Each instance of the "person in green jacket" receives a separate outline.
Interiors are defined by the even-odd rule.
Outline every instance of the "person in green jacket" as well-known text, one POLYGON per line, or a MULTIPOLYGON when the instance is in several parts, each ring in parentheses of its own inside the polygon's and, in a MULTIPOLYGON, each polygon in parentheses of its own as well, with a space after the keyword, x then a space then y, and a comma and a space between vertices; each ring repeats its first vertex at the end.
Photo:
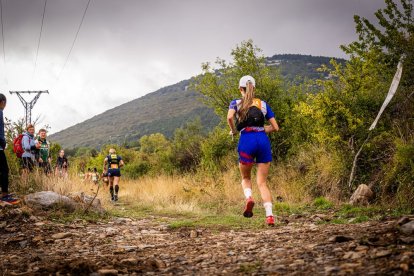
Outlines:
POLYGON ((46 139, 47 135, 47 131, 44 129, 40 129, 39 131, 39 135, 37 139, 39 144, 40 144, 40 148, 36 151, 36 159, 40 168, 43 168, 44 173, 48 175, 50 175, 52 171, 51 168, 50 146, 50 142, 46 139))

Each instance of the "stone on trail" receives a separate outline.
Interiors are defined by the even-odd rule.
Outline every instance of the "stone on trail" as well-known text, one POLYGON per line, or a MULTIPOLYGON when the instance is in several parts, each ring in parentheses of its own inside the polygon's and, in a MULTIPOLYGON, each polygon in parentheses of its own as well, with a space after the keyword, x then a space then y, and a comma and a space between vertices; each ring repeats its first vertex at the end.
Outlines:
POLYGON ((408 217, 403 217, 399 219, 396 223, 396 224, 400 226, 405 224, 411 221, 410 220, 408 217))
POLYGON ((62 239, 67 238, 72 236, 72 234, 68 232, 66 233, 58 233, 51 236, 54 239, 62 239))
POLYGON ((196 238, 198 236, 198 232, 194 230, 191 230, 190 233, 190 238, 196 238))
POLYGON ((362 254, 357 252, 351 251, 347 252, 346 252, 343 257, 343 259, 360 259, 362 255, 360 255, 362 254))
POLYGON ((68 197, 76 202, 80 203, 85 208, 89 207, 94 211, 103 214, 105 211, 106 210, 102 207, 100 199, 96 198, 94 198, 94 196, 85 195, 83 192, 78 192, 76 193, 72 193, 68 195, 68 197))
POLYGON ((98 269, 98 274, 103 276, 106 275, 104 276, 109 275, 118 275, 118 270, 114 269, 100 269, 99 271, 98 269))
POLYGON ((390 250, 381 250, 377 252, 376 252, 374 256, 375 258, 379 258, 388 256, 392 254, 392 251, 390 250))
POLYGON ((400 230, 403 234, 407 235, 411 235, 414 234, 414 220, 412 221, 411 221, 402 225, 400 228, 400 230))
POLYGON ((130 258, 126 259, 123 259, 119 262, 123 265, 137 265, 138 263, 138 259, 134 258, 130 258))
POLYGON ((354 239, 351 237, 343 236, 339 235, 336 235, 338 236, 333 236, 328 239, 329 242, 336 243, 340 243, 350 241, 354 239))
POLYGON ((69 211, 73 211, 76 209, 77 205, 75 201, 65 196, 59 194, 52 191, 43 191, 35 193, 29 194, 24 197, 24 200, 28 206, 34 209, 49 210, 47 209, 61 208, 65 209, 69 211))
POLYGON ((414 237, 400 237, 400 241, 407 244, 414 244, 414 237))
POLYGON ((362 184, 358 186, 358 187, 351 197, 349 203, 353 205, 368 205, 369 201, 371 200, 373 196, 373 192, 371 190, 367 185, 363 184, 362 184))

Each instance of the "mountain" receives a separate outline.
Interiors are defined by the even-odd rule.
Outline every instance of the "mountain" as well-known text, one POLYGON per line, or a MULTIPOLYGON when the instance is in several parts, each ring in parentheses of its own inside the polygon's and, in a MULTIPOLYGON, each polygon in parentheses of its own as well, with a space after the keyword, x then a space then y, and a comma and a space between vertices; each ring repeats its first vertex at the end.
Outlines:
MULTIPOLYGON (((174 130, 197 117, 201 119, 202 126, 207 132, 219 123, 219 119, 212 110, 201 102, 199 94, 188 89, 191 80, 184 80, 173 85, 165 87, 141 97, 106 111, 87 120, 54 134, 49 137, 51 141, 60 143, 64 148, 88 147, 99 148, 106 143, 122 143, 134 141, 145 135, 158 132, 162 133, 168 137, 172 137, 174 130)), ((323 64, 329 64, 330 57, 316 57, 304 55, 275 55, 266 59, 267 65, 278 69, 283 77, 291 81, 298 81, 298 77, 312 79, 327 77, 325 73, 315 70, 323 64)))

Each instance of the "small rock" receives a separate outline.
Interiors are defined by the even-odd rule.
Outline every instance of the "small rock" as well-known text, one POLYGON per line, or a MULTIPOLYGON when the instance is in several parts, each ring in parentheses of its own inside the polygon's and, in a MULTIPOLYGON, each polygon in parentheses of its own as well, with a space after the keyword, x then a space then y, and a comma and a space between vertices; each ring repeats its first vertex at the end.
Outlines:
POLYGON ((409 265, 406 263, 401 263, 399 267, 404 271, 407 272, 409 271, 409 265))
POLYGON ((65 233, 58 233, 51 236, 54 239, 62 239, 67 238, 72 236, 72 233, 67 232, 65 233))
POLYGON ((406 244, 413 244, 414 242, 414 237, 400 237, 400 241, 401 241, 406 244))
POLYGON ((110 237, 116 235, 118 232, 118 230, 112 227, 109 227, 105 229, 106 235, 108 237, 110 237))
POLYGON ((21 248, 25 248, 27 246, 28 242, 29 241, 26 240, 19 242, 19 244, 21 248))
POLYGON ((317 216, 314 218, 313 219, 314 222, 320 222, 324 220, 317 216))
POLYGON ((336 248, 335 249, 334 247, 333 252, 337 253, 338 252, 343 252, 343 249, 339 247, 336 248))
POLYGON ((99 275, 118 275, 118 270, 114 269, 102 269, 98 270, 99 275))
POLYGON ((346 252, 343 257, 343 259, 357 259, 361 258, 361 254, 357 252, 349 251, 350 252, 346 252))
POLYGON ((35 236, 32 240, 32 242, 38 242, 44 239, 43 238, 43 237, 39 235, 40 236, 35 236))
POLYGON ((328 239, 329 242, 336 243, 340 243, 350 241, 354 239, 352 237, 342 236, 343 235, 339 235, 337 236, 333 236, 328 239))
POLYGON ((377 252, 376 252, 374 256, 375 258, 379 258, 388 256, 392 254, 392 251, 390 250, 381 250, 377 252))
POLYGON ((327 266, 329 267, 325 267, 325 273, 335 273, 340 271, 340 267, 332 266, 327 266))
POLYGON ((355 205, 368 205, 369 201, 371 200, 373 196, 373 192, 371 190, 367 185, 363 184, 362 184, 358 186, 358 187, 351 197, 350 200, 350 204, 355 205))
POLYGON ((2 221, 1 223, 0 221, 0 229, 5 228, 7 226, 7 222, 6 221, 2 221))
POLYGON ((405 224, 411 221, 410 220, 408 217, 403 217, 399 219, 396 223, 396 224, 400 226, 405 224))
POLYGON ((129 259, 124 259, 120 261, 121 264, 126 265, 136 265, 138 264, 138 260, 134 258, 127 258, 129 259))
POLYGON ((23 211, 20 209, 13 209, 9 211, 9 214, 14 216, 18 216, 22 215, 23 211))
POLYGON ((367 246, 362 245, 358 245, 355 249, 355 251, 368 251, 369 249, 369 247, 367 246))
POLYGON ((155 263, 158 269, 161 269, 166 267, 166 266, 165 262, 159 259, 157 259, 156 258, 155 263))
POLYGON ((30 221, 33 222, 37 222, 39 219, 35 216, 31 215, 29 218, 30 221))
POLYGON ((197 231, 193 230, 191 230, 190 233, 190 238, 196 238, 198 235, 197 231))
POLYGON ((348 223, 354 223, 356 220, 356 218, 352 218, 348 220, 348 223))
POLYGON ((402 225, 400 228, 400 230, 403 234, 407 235, 411 235, 414 234, 414 220, 412 221, 411 221, 402 225))
POLYGON ((127 252, 132 252, 137 250, 139 248, 136 246, 120 246, 120 248, 121 248, 127 252))

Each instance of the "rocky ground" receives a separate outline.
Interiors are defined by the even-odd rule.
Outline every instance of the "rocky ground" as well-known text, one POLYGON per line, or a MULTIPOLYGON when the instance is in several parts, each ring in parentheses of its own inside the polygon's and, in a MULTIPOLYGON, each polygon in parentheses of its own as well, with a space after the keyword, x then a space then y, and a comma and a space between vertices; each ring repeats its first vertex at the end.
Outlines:
POLYGON ((132 275, 136 274, 159 275, 227 275, 241 274, 264 275, 414 275, 414 228, 407 227, 403 232, 400 226, 414 224, 414 218, 390 219, 347 225, 315 223, 324 219, 323 215, 310 217, 292 216, 281 219, 284 222, 272 228, 242 230, 192 229, 185 228, 171 229, 165 224, 160 224, 159 219, 151 218, 136 220, 128 218, 114 218, 108 221, 91 223, 79 219, 66 224, 54 222, 33 214, 24 208, 1 210, 0 225, 0 275, 132 275))

